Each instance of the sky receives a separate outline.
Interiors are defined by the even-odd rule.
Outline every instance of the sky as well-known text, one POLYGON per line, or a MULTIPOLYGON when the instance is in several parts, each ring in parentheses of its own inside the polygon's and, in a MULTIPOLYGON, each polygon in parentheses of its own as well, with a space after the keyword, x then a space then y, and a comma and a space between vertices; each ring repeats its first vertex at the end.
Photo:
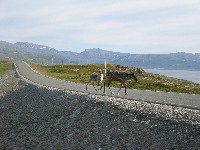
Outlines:
POLYGON ((58 50, 66 51, 81 52, 85 50, 85 49, 96 48, 118 52, 136 54, 163 54, 179 52, 196 53, 200 53, 200 0, 115 0, 0 0, 0 40, 13 43, 18 42, 27 42, 49 46, 58 50))

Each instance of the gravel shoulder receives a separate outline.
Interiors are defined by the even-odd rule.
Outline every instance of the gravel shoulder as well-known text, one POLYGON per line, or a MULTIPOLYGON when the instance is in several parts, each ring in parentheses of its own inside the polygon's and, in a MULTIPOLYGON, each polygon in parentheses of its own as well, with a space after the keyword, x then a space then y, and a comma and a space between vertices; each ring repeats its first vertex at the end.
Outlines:
POLYGON ((0 149, 67 149, 71 150, 84 149, 88 150, 99 149, 160 149, 200 149, 200 111, 178 107, 144 102, 106 96, 96 95, 44 87, 39 87, 22 81, 15 76, 14 72, 11 72, 10 76, 5 75, 3 87, 8 87, 0 97, 0 149))
POLYGON ((14 72, 14 67, 13 70, 9 70, 2 76, 0 76, 0 97, 5 95, 15 90, 19 87, 21 81, 20 78, 19 79, 15 71, 14 72))

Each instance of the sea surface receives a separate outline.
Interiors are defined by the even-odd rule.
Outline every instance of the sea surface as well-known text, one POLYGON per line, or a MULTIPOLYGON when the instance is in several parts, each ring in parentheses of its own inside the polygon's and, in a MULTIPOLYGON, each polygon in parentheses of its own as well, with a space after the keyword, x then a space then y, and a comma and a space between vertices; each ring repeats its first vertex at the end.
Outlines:
POLYGON ((180 70, 172 70, 156 69, 144 69, 146 72, 151 73, 163 75, 170 77, 179 78, 177 79, 182 79, 190 81, 197 83, 199 83, 200 85, 200 71, 196 71, 180 70))

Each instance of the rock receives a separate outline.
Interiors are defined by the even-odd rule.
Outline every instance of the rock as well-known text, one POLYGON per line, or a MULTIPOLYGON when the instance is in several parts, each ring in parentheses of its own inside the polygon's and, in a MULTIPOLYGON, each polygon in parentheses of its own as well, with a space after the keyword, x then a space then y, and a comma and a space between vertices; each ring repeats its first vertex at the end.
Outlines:
POLYGON ((200 149, 200 111, 178 107, 159 104, 152 104, 138 101, 121 99, 112 97, 75 92, 76 91, 66 91, 49 88, 43 88, 23 82, 11 75, 1 78, 1 85, 9 87, 7 91, 0 97, 0 149, 86 149, 170 149, 200 149), (10 77, 14 81, 18 81, 15 88, 10 88, 12 83, 10 77))

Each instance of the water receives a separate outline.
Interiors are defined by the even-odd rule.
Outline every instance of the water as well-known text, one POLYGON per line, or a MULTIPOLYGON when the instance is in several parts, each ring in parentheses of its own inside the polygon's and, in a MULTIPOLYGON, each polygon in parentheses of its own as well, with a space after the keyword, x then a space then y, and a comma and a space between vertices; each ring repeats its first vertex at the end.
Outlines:
POLYGON ((196 71, 180 70, 171 70, 155 69, 144 69, 146 72, 151 73, 163 75, 170 77, 179 78, 177 79, 182 79, 190 81, 197 83, 199 83, 200 85, 200 71, 196 71))

